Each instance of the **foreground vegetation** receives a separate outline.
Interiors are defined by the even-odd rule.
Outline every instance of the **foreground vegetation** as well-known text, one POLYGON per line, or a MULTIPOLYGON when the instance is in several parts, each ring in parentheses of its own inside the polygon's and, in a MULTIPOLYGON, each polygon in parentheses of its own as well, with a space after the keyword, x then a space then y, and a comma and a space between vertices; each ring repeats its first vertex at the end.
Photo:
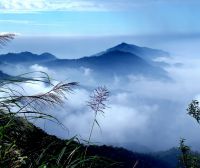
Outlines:
MULTIPOLYGON (((54 136, 46 134, 43 130, 40 129, 20 118, 16 118, 12 123, 14 127, 4 130, 5 136, 1 140, 1 158, 0 163, 1 167, 9 168, 10 167, 29 167, 34 168, 38 167, 42 168, 47 167, 59 168, 70 167, 68 168, 77 167, 105 168, 107 167, 116 168, 120 167, 125 168, 132 168, 137 161, 138 163, 137 167, 142 168, 148 167, 151 168, 168 167, 165 163, 145 154, 141 154, 133 153, 121 148, 116 148, 105 146, 89 146, 87 150, 87 156, 84 156, 85 151, 86 147, 75 140, 74 138, 70 140, 61 140, 54 136)), ((5 115, 1 115, 1 118, 5 118, 5 115)))
MULTIPOLYGON (((189 146, 185 145, 185 139, 181 139, 180 142, 180 146, 179 148, 181 152, 180 163, 180 168, 200 168, 200 157, 199 153, 195 152, 193 152, 189 146)), ((189 105, 187 109, 189 115, 194 118, 197 122, 199 125, 200 123, 200 110, 199 101, 197 100, 192 100, 192 101, 189 105)))
POLYGON ((105 146, 99 146, 91 145, 90 142, 92 136, 94 125, 98 125, 97 116, 99 113, 103 113, 106 107, 105 103, 108 97, 109 93, 105 87, 101 87, 96 89, 91 96, 90 100, 88 102, 89 107, 94 111, 94 118, 89 137, 85 144, 81 144, 75 136, 69 140, 61 140, 54 136, 49 135, 29 122, 33 119, 39 119, 50 120, 58 124, 62 125, 57 119, 47 113, 40 111, 50 106, 61 105, 66 98, 67 100, 66 94, 72 91, 74 87, 78 84, 74 82, 70 83, 61 83, 53 84, 47 74, 41 73, 43 76, 31 78, 25 75, 7 79, 0 82, 0 94, 1 92, 0 101, 0 164, 2 168, 15 168, 19 167, 30 168, 43 168, 47 167, 52 168, 65 168, 63 167, 72 168, 80 167, 89 168, 104 168, 108 167, 115 168, 119 167, 130 168, 134 167, 143 168, 147 167, 151 168, 168 167, 167 164, 162 161, 155 159, 154 157, 143 154, 133 153, 121 148, 116 148, 105 146), (34 83, 37 85, 38 82, 44 82, 52 88, 47 92, 34 95, 22 94, 27 92, 22 87, 22 83, 34 83))
MULTIPOLYGON (((122 148, 116 148, 108 146, 101 146, 91 145, 91 139, 95 124, 99 126, 97 119, 97 115, 104 112, 109 94, 108 90, 104 87, 100 87, 95 90, 88 101, 88 105, 94 113, 94 118, 88 138, 83 145, 76 137, 66 140, 59 139, 55 136, 49 135, 39 128, 38 128, 29 121, 37 119, 49 120, 63 126, 55 117, 48 114, 46 107, 60 106, 67 99, 66 95, 74 89, 78 84, 76 82, 66 83, 52 81, 48 75, 42 72, 35 72, 21 75, 22 76, 12 77, 6 74, 0 81, 0 168, 108 168, 106 167, 115 168, 174 168, 178 166, 180 168, 200 168, 200 158, 198 153, 192 152, 189 146, 185 145, 185 140, 181 140, 179 149, 176 148, 166 152, 162 152, 155 154, 141 154, 131 152, 122 148), (41 82, 52 88, 48 91, 43 93, 32 95, 27 94, 23 87, 23 84, 28 83, 36 85, 41 82), (34 74, 34 73, 41 74, 38 76, 34 74), (29 76, 33 74, 33 78, 29 76)), ((188 114, 195 118, 198 123, 200 123, 200 111, 199 102, 195 100, 189 105, 188 114)), ((0 35, 0 46, 4 46, 10 40, 14 38, 14 34, 6 34, 4 35, 0 35)))

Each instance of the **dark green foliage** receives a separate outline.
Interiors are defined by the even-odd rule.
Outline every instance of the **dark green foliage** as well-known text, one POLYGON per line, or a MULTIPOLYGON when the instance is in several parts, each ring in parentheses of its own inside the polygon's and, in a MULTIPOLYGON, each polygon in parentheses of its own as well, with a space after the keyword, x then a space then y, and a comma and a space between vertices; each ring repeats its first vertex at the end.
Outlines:
POLYGON ((181 154, 179 166, 181 168, 200 168, 200 155, 196 153, 192 152, 189 146, 185 145, 185 140, 183 139, 181 140, 180 141, 180 146, 179 148, 181 152, 181 154))
POLYGON ((179 164, 179 159, 181 154, 181 150, 180 152, 179 148, 172 148, 166 151, 164 151, 153 153, 152 152, 152 156, 167 163, 171 168, 177 168, 178 162, 179 164))
POLYGON ((192 101, 189 105, 187 110, 189 115, 193 117, 195 120, 196 118, 196 120, 199 124, 200 120, 200 111, 199 102, 196 100, 192 100, 192 101))

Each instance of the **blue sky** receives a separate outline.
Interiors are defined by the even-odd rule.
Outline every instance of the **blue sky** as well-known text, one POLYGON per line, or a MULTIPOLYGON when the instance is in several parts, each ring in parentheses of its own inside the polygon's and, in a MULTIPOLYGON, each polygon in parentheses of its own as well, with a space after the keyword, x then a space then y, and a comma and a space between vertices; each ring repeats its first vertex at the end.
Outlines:
POLYGON ((199 10, 200 4, 197 0, 27 0, 22 2, 21 0, 0 0, 0 32, 14 32, 19 34, 32 36, 35 35, 44 35, 89 36, 94 36, 139 35, 188 34, 200 34, 200 21, 199 23, 200 14, 199 10))

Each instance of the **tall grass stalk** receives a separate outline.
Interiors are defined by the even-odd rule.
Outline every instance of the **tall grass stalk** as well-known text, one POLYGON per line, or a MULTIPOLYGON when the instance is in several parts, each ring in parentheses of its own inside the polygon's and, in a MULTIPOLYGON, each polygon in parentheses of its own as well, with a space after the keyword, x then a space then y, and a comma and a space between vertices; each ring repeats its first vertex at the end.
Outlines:
POLYGON ((87 143, 86 146, 84 157, 85 160, 87 154, 89 143, 90 145, 91 141, 92 134, 96 123, 100 128, 100 126, 97 119, 97 115, 100 113, 102 113, 103 115, 105 108, 106 110, 106 106, 105 102, 108 100, 109 94, 109 92, 106 87, 98 87, 98 88, 94 90, 94 91, 90 97, 90 100, 88 101, 88 105, 94 113, 94 118, 92 124, 91 129, 89 133, 89 137, 86 143, 87 143))
POLYGON ((103 115, 105 108, 106 110, 106 106, 105 102, 108 100, 109 94, 109 92, 106 87, 97 87, 99 88, 95 89, 93 93, 90 97, 90 101, 88 102, 88 106, 91 108, 94 113, 94 117, 91 128, 89 135, 88 141, 88 145, 90 143, 91 139, 95 124, 97 124, 100 128, 100 126, 97 119, 97 115, 100 113, 102 113, 103 115))

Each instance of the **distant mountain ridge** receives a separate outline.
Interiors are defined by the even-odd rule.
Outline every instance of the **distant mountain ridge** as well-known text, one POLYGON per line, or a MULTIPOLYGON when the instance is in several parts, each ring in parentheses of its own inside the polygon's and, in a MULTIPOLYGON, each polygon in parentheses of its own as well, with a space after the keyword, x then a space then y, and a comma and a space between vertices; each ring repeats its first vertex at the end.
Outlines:
POLYGON ((84 67, 89 68, 93 70, 99 74, 102 74, 104 77, 114 75, 129 75, 127 74, 141 75, 156 78, 167 78, 167 74, 164 69, 158 66, 156 66, 152 63, 154 58, 159 57, 168 56, 170 55, 166 52, 159 50, 152 49, 148 48, 140 47, 133 45, 122 43, 122 44, 106 50, 106 51, 99 53, 95 55, 84 57, 77 59, 58 59, 47 62, 44 62, 44 64, 42 64, 51 68, 61 68, 65 67, 74 68, 84 67), (150 57, 148 59, 144 59, 143 57, 147 57, 147 52, 149 51, 152 57, 148 56, 150 57), (134 54, 133 48, 136 48, 135 52, 134 54), (139 54, 140 52, 140 55, 136 55, 135 53, 139 54), (152 58, 152 60, 149 59, 152 58))
POLYGON ((49 53, 44 53, 39 55, 31 53, 32 52, 27 52, 15 53, 11 53, 0 55, 0 61, 6 63, 23 63, 32 62, 30 63, 39 62, 48 61, 56 59, 57 58, 53 55, 49 53))
POLYGON ((16 53, 11 53, 0 55, 0 62, 14 64, 37 64, 51 68, 57 69, 70 68, 78 68, 82 67, 91 69, 97 74, 99 74, 105 77, 112 75, 129 75, 127 74, 141 75, 156 78, 162 78, 168 76, 164 69, 152 63, 154 58, 166 56, 170 56, 168 53, 160 50, 152 49, 145 47, 140 47, 135 45, 124 43, 122 43, 114 47, 107 49, 107 50, 92 56, 83 57, 76 59, 60 59, 49 53, 44 53, 39 55, 29 52, 25 52, 14 54, 16 53))

